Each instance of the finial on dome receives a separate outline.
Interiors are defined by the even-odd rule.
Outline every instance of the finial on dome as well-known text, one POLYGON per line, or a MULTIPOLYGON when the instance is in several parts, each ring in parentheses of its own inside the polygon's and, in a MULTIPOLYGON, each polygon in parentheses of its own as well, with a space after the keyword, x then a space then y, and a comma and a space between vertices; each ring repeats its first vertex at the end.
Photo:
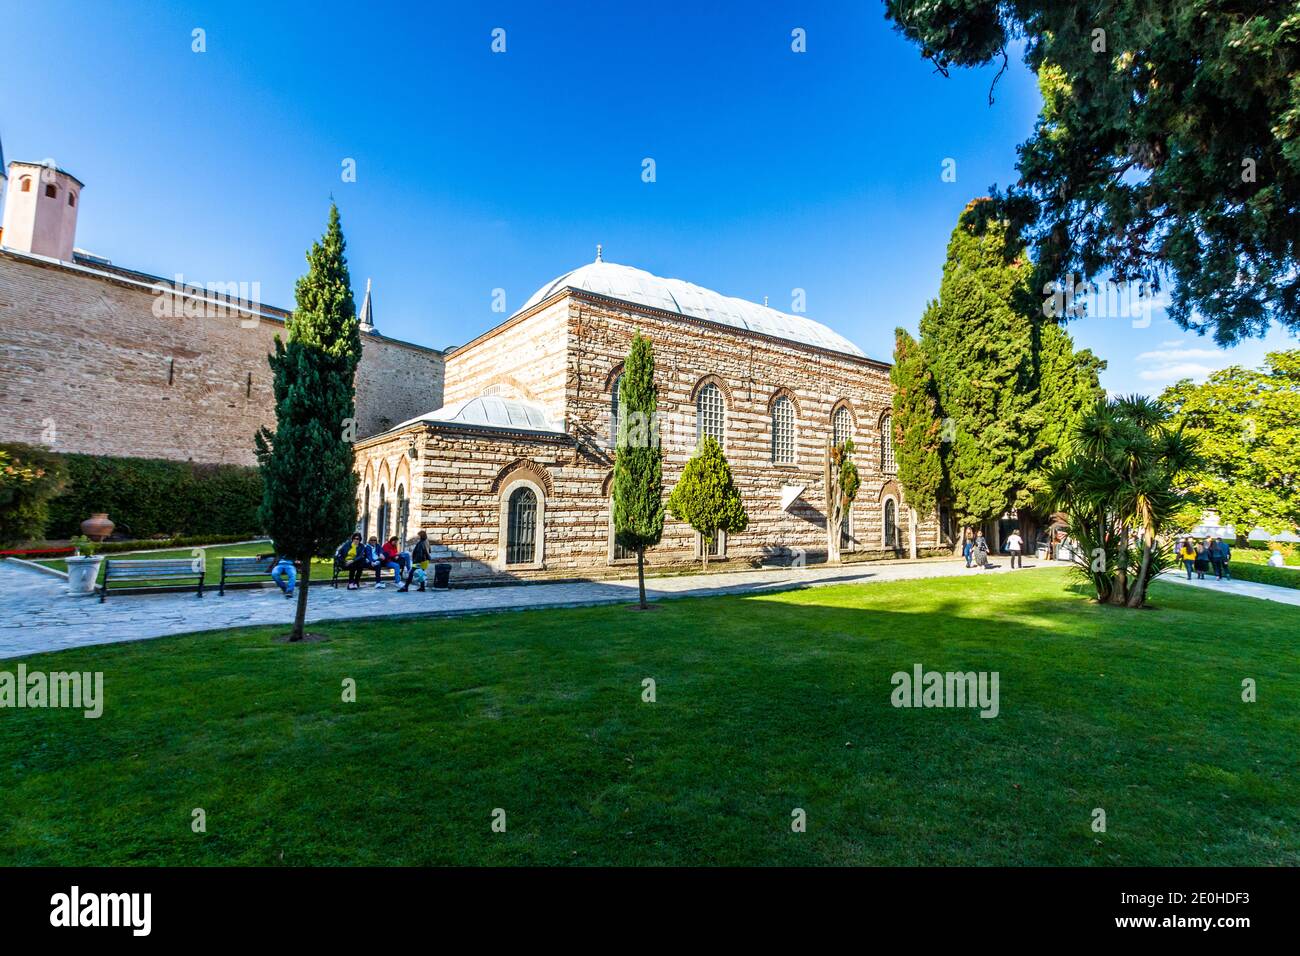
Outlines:
POLYGON ((764 294, 764 298, 763 305, 768 308, 768 296, 764 294))
POLYGON ((602 262, 602 245, 598 243, 596 253, 596 262, 602 262))

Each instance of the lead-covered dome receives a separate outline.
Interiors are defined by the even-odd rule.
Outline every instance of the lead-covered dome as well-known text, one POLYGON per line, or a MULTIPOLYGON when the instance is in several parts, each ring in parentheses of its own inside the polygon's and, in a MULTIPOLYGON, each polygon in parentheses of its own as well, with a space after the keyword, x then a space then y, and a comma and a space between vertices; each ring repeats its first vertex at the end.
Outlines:
POLYGON ((821 323, 707 289, 679 279, 663 278, 633 267, 598 260, 562 275, 538 289, 519 311, 523 312, 561 290, 567 288, 595 293, 623 301, 860 357, 866 357, 864 352, 851 342, 821 323))

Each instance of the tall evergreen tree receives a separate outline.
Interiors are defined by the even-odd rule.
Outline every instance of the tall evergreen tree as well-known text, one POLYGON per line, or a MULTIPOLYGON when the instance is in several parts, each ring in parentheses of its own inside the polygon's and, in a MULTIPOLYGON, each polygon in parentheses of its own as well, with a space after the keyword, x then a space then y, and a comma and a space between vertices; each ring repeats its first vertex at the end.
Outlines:
POLYGON ((740 494, 734 483, 727 460, 718 442, 710 436, 705 436, 696 454, 688 462, 680 479, 670 495, 668 509, 673 516, 690 524, 703 538, 703 567, 707 569, 709 551, 720 533, 740 533, 747 527, 748 519, 740 494))
POLYGON ((361 341, 337 206, 331 205, 326 233, 307 253, 308 271, 295 285, 296 307, 286 324, 288 343, 276 337, 274 354, 270 356, 277 423, 275 433, 263 427, 254 439, 265 492, 259 515, 279 554, 297 561, 302 569, 291 641, 302 640, 313 557, 326 555, 355 529, 357 479, 351 442, 355 416, 355 372, 361 356, 361 341))
POLYGON ((898 483, 902 486, 909 509, 909 553, 912 560, 917 557, 916 526, 917 514, 929 515, 936 512, 943 483, 942 452, 942 427, 935 384, 926 353, 905 329, 897 327, 894 361, 890 376, 894 388, 892 422, 898 483))
POLYGON ((613 514, 616 539, 620 545, 636 552, 640 609, 647 608, 644 578, 644 550, 658 543, 663 535, 664 507, 662 489, 662 453, 659 440, 657 417, 657 392, 654 382, 654 358, 650 341, 638 332, 632 342, 619 387, 619 416, 613 484, 613 514))
POLYGON ((1039 406, 1042 427, 1037 441, 1041 467, 1045 473, 1061 465, 1069 457, 1072 432, 1085 413, 1106 397, 1098 377, 1108 364, 1089 350, 1075 351, 1072 338, 1058 322, 1049 318, 1043 318, 1038 342, 1039 406))
POLYGON ((962 524, 980 524, 997 519, 1007 510, 1031 503, 1037 462, 1036 440, 1041 423, 1037 407, 1038 385, 1034 371, 1034 313, 1041 314, 1041 303, 1033 292, 1034 267, 1013 228, 997 215, 993 202, 979 198, 966 206, 951 236, 937 302, 931 303, 921 320, 921 341, 936 383, 941 414, 953 421, 952 442, 945 445, 945 467, 954 509, 962 524))
POLYGON ((1039 79, 1042 107, 1030 139, 1018 149, 1019 180, 1010 195, 1035 218, 1036 257, 1059 280, 1108 272, 1118 281, 1175 279, 1168 316, 1184 327, 1213 332, 1221 345, 1263 334, 1271 320, 1300 330, 1300 47, 1295 0, 1115 0, 1090 4, 1042 0, 887 0, 887 16, 946 76, 950 68, 1007 62, 1008 54, 1018 51, 1039 79))

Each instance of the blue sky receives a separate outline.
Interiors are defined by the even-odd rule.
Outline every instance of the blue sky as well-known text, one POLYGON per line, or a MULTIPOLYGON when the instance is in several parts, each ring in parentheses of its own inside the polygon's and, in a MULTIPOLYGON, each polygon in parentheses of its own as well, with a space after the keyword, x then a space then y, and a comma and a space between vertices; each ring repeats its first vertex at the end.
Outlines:
MULTIPOLYGON (((46 0, 27 18, 8 16, 0 40, 0 131, 7 159, 54 160, 85 181, 77 244, 125 266, 192 281, 259 282, 265 302, 290 307, 305 248, 322 231, 331 194, 341 208, 356 293, 373 277, 377 326, 387 334, 438 347, 463 343, 503 318, 492 310, 493 289, 504 288, 509 312, 550 279, 592 259, 600 242, 607 258, 789 310, 793 289, 806 290, 807 314, 857 341, 870 355, 888 359, 896 324, 915 330, 924 305, 937 291, 947 238, 966 201, 1014 178, 1015 146, 1030 134, 1039 102, 1032 75, 1015 62, 987 105, 992 69, 939 76, 887 23, 880 3, 485 3, 450 5, 320 3, 74 3, 46 0), (793 29, 806 30, 807 53, 791 51, 793 29), (505 29, 506 53, 490 51, 495 28, 505 29), (356 160, 356 182, 341 181, 343 160, 356 160), (956 183, 941 180, 944 159, 956 160, 956 183), (191 51, 195 28, 205 30, 206 53, 191 51), (655 160, 656 182, 641 181, 646 157, 655 160)), ((1174 378, 1234 363, 1257 365, 1266 350, 1297 344, 1280 332, 1227 353, 1175 327, 1158 313, 1145 329, 1125 319, 1086 319, 1070 326, 1075 339, 1112 363, 1103 383, 1113 391, 1157 391, 1174 378)))

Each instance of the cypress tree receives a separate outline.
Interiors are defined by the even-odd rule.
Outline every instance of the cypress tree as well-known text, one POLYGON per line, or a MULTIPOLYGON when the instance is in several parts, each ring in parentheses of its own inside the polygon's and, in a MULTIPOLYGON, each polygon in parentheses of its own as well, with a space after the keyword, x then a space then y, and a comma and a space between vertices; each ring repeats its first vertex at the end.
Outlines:
POLYGON ((734 483, 727 460, 718 442, 710 436, 705 436, 696 454, 688 462, 679 481, 670 495, 668 509, 673 516, 690 524, 703 538, 703 567, 707 569, 708 553, 720 532, 740 533, 747 527, 748 519, 740 494, 734 483))
POLYGON ((894 361, 890 376, 894 388, 892 422, 898 483, 902 486, 909 508, 909 552, 912 559, 917 557, 916 532, 916 513, 931 514, 936 511, 943 482, 941 455, 942 425, 939 414, 934 378, 925 352, 905 329, 897 327, 894 361))
POLYGON ((351 442, 355 421, 354 380, 361 353, 361 341, 345 254, 346 246, 336 205, 331 205, 326 233, 307 253, 308 270, 295 285, 296 308, 286 323, 287 343, 276 337, 274 354, 267 357, 272 370, 276 415, 275 433, 263 427, 255 437, 256 451, 265 486, 259 517, 280 554, 302 565, 291 641, 302 640, 313 557, 326 555, 355 529, 357 479, 351 442))
POLYGON ((1108 364, 1089 350, 1075 351, 1072 338, 1056 320, 1044 319, 1039 339, 1039 366, 1040 397, 1039 408, 1042 427, 1038 440, 1039 452, 1043 469, 1049 471, 1063 464, 1069 456, 1072 432, 1085 413, 1107 396, 1100 385, 1099 374, 1108 364))
POLYGON ((1038 459, 1036 443, 1040 425, 1034 347, 1036 309, 1041 315, 1041 303, 1033 293, 1034 268, 1018 236, 988 199, 977 199, 965 207, 949 243, 938 300, 927 309, 921 321, 921 339, 935 379, 941 415, 953 419, 955 436, 945 447, 944 464, 955 511, 963 524, 980 524, 997 519, 1006 511, 1030 503, 1038 459))
POLYGON ((619 416, 613 484, 613 513, 615 536, 620 546, 636 551, 640 609, 647 609, 644 579, 644 550, 658 543, 662 536, 664 517, 662 486, 662 454, 658 437, 657 416, 657 392, 654 382, 654 358, 650 341, 638 332, 632 341, 619 388, 619 416))

